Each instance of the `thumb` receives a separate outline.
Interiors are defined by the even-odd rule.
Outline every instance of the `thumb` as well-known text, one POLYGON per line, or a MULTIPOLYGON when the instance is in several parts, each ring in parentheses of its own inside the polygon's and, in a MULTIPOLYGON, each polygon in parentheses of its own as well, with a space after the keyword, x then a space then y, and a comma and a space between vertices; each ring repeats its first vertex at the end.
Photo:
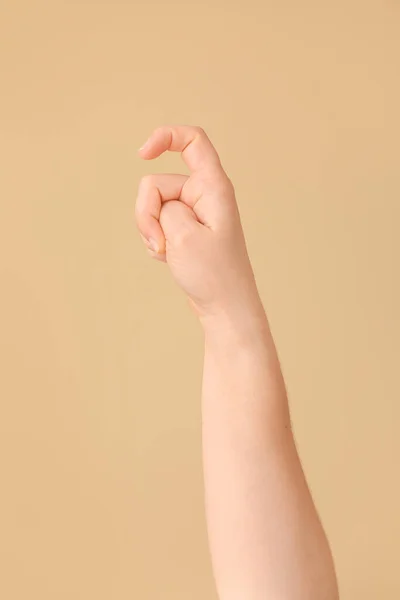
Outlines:
POLYGON ((160 224, 163 230, 165 238, 168 244, 173 247, 177 247, 188 241, 196 235, 200 229, 204 227, 197 219, 193 210, 181 201, 172 200, 164 203, 161 209, 160 216, 160 224))

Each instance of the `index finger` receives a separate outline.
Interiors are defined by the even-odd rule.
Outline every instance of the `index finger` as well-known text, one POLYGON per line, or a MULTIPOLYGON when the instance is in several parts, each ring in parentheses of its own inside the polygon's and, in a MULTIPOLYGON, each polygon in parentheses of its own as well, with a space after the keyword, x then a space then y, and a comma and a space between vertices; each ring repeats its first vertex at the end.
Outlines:
POLYGON ((218 153, 203 129, 195 126, 176 125, 174 126, 163 126, 155 129, 139 152, 142 158, 147 159, 152 159, 156 158, 166 151, 180 152, 185 163, 192 173, 202 171, 215 170, 215 168, 222 168, 218 153))

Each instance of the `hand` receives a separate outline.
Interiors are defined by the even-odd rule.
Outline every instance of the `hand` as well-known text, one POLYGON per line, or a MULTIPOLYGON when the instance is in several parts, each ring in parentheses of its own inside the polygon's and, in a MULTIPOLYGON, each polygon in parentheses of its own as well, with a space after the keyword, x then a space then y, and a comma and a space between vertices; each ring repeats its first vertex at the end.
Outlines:
POLYGON ((151 256, 167 263, 175 280, 187 295, 195 311, 203 319, 213 316, 234 314, 248 307, 248 302, 257 302, 258 296, 253 273, 247 251, 233 185, 223 169, 218 155, 207 135, 201 128, 188 126, 165 126, 156 129, 138 153, 145 160, 154 159, 167 150, 179 152, 191 172, 190 176, 175 174, 146 175, 140 182, 135 212, 138 228, 151 256))

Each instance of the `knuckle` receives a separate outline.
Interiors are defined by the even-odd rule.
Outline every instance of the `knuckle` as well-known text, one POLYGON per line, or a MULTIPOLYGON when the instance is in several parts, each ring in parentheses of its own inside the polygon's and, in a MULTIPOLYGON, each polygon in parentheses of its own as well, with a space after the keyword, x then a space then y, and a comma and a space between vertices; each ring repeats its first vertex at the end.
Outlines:
POLYGON ((221 183, 220 183, 225 189, 225 190, 230 192, 234 190, 234 186, 232 181, 231 180, 225 172, 226 171, 222 171, 221 179, 221 183))
POLYGON ((232 192, 236 191, 235 190, 235 188, 234 184, 228 175, 226 175, 225 182, 226 185, 228 190, 232 192))
POLYGON ((194 130, 198 136, 205 137, 206 135, 205 129, 200 126, 194 126, 194 130))
POLYGON ((139 189, 142 190, 148 189, 154 185, 154 175, 150 174, 146 174, 148 175, 143 176, 140 181, 139 184, 139 189))

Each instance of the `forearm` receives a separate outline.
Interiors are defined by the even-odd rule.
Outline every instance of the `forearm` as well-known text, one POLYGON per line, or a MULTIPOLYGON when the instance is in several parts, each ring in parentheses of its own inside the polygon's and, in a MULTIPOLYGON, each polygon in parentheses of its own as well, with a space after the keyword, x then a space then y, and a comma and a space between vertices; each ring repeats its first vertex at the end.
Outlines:
POLYGON ((217 585, 221 600, 337 600, 336 581, 330 551, 305 480, 292 435, 286 391, 272 338, 261 302, 255 302, 245 314, 233 317, 210 320, 204 324, 205 350, 203 385, 203 445, 206 507, 211 551, 217 585))
POLYGON ((203 399, 203 426, 205 489, 211 551, 218 588, 221 600, 337 600, 334 571, 328 545, 305 481, 291 431, 286 393, 268 324, 258 296, 241 223, 234 187, 222 166, 218 153, 202 128, 176 125, 157 128, 139 151, 142 158, 147 160, 156 158, 166 151, 180 151, 191 175, 160 174, 142 178, 135 210, 138 227, 151 257, 167 263, 175 280, 186 293, 204 328, 205 352, 203 399), (230 313, 221 317, 221 306, 230 313), (233 313, 232 297, 236 306, 233 313))

